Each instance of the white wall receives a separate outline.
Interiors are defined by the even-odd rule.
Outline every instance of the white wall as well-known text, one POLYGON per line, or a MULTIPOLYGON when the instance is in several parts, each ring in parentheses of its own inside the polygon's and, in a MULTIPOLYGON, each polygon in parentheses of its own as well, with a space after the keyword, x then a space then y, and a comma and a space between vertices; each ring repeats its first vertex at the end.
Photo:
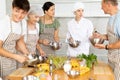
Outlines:
MULTIPOLYGON (((100 0, 50 0, 55 3, 56 8, 55 12, 56 10, 56 17, 73 17, 74 16, 72 12, 73 4, 77 1, 82 1, 84 3, 85 7, 85 16, 88 17, 86 16, 90 17, 93 16, 91 17, 96 16, 104 16, 104 14, 102 10, 101 9, 100 3, 101 4, 100 0)), ((30 0, 30 3, 33 4, 39 5, 42 6, 44 2, 48 1, 46 0, 41 0, 43 1, 35 0, 30 0)))
MULTIPOLYGON (((109 15, 105 15, 102 10, 101 7, 101 0, 29 0, 31 5, 39 5, 40 7, 45 3, 43 2, 50 1, 51 1, 55 3, 56 8, 55 12, 56 10, 55 16, 58 17, 73 17, 74 16, 72 12, 73 4, 76 2, 80 1, 84 3, 85 7, 84 16, 87 17, 105 17, 109 15)), ((7 10, 7 13, 10 13, 11 11, 11 2, 12 0, 1 0, 5 2, 6 1, 7 5, 7 9, 6 7, 7 10)), ((120 0, 119 0, 119 4, 120 2, 120 0)), ((119 7, 120 9, 120 4, 119 7)))
MULTIPOLYGON (((105 17, 109 15, 105 15, 102 10, 101 7, 101 0, 48 0, 54 2, 56 7, 56 11, 55 9, 56 13, 56 17, 73 17, 74 16, 72 12, 73 5, 74 3, 79 1, 83 2, 85 6, 85 10, 84 15, 86 17, 105 17)), ((42 1, 38 0, 30 0, 31 5, 32 4, 35 4, 41 6, 45 3, 43 2, 49 1, 47 0, 40 0, 42 1)))
POLYGON ((0 0, 0 19, 4 13, 5 15, 6 13, 6 0, 0 0))
MULTIPOLYGON (((106 27, 108 19, 108 15, 105 15, 101 9, 101 0, 48 0, 54 2, 56 6, 56 16, 60 22, 60 24, 61 24, 59 33, 60 37, 61 40, 64 41, 66 36, 64 35, 66 35, 67 27, 67 22, 73 18, 73 15, 71 11, 72 11, 73 4, 77 1, 82 1, 85 5, 85 10, 84 14, 85 14, 84 16, 90 20, 91 20, 95 28, 101 33, 106 33, 106 27)), ((90 48, 90 53, 94 53, 98 55, 100 57, 97 57, 101 59, 99 60, 107 61, 106 58, 107 60, 106 55, 107 57, 107 51, 103 49, 104 50, 97 49, 92 46, 90 48)), ((47 0, 29 0, 31 5, 37 5, 42 6, 44 2, 49 1, 47 0)), ((61 49, 58 51, 56 52, 59 54, 65 54, 67 49, 67 48, 66 44, 63 44, 62 49, 61 49)), ((7 2, 6 6, 7 4, 6 8, 7 6, 6 10, 7 8, 7 14, 10 13, 11 7, 11 2, 12 0, 4 0, 7 1, 6 4, 7 2)), ((119 0, 119 4, 120 4, 120 0, 119 0)), ((5 1, 3 0, 1 0, 3 1, 5 1)), ((120 6, 119 7, 120 9, 120 6)))

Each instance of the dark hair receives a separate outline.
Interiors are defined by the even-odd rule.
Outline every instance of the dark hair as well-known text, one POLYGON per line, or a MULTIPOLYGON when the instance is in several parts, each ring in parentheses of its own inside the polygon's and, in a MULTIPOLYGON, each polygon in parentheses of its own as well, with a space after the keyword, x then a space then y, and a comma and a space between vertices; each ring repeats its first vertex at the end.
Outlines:
POLYGON ((42 8, 45 14, 45 11, 48 11, 51 6, 56 5, 54 3, 50 2, 45 2, 42 8))
POLYGON ((30 5, 28 0, 13 0, 12 5, 13 9, 15 7, 17 7, 28 12, 30 8, 30 5))
POLYGON ((110 2, 113 6, 117 6, 118 5, 118 1, 116 0, 103 0, 104 3, 110 2))

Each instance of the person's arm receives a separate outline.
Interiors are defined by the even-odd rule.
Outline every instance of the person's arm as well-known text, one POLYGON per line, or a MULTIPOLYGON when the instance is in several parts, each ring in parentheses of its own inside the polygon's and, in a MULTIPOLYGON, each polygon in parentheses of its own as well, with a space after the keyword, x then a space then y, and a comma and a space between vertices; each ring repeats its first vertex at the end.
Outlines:
POLYGON ((105 40, 108 40, 108 38, 107 34, 103 34, 102 36, 101 34, 101 38, 105 40))
POLYGON ((36 47, 39 52, 39 53, 41 56, 45 56, 46 54, 42 49, 40 46, 41 45, 37 43, 36 47))
POLYGON ((103 44, 95 44, 95 47, 101 49, 108 49, 106 50, 113 49, 119 49, 120 47, 120 40, 114 43, 105 45, 103 44))
POLYGON ((17 41, 16 45, 16 49, 25 55, 27 55, 31 52, 29 52, 24 41, 24 37, 23 36, 17 41))
POLYGON ((105 40, 108 40, 108 38, 107 34, 101 34, 97 32, 94 32, 93 35, 93 37, 97 38, 101 38, 105 40))
POLYGON ((120 40, 114 43, 110 44, 107 45, 108 50, 109 49, 119 49, 120 47, 120 40))
POLYGON ((59 29, 56 29, 54 32, 54 40, 57 42, 59 42, 59 29))
POLYGON ((49 40, 45 39, 40 39, 39 38, 38 43, 41 44, 48 46, 50 42, 49 40))
POLYGON ((21 63, 25 62, 28 58, 24 56, 15 54, 16 53, 12 53, 3 48, 3 41, 0 40, 0 56, 2 56, 14 59, 21 63))

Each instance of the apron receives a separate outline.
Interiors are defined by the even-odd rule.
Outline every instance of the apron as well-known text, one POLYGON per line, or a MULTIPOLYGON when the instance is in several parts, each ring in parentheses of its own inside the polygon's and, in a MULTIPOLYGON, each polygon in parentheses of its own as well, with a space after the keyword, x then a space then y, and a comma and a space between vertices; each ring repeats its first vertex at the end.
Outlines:
POLYGON ((36 45, 38 41, 39 37, 39 34, 37 29, 36 27, 37 34, 29 34, 28 28, 27 31, 27 37, 26 44, 27 48, 29 51, 30 52, 36 54, 36 45))
MULTIPOLYGON (((29 34, 28 27, 27 29, 27 33, 26 46, 29 52, 32 53, 36 54, 36 45, 38 41, 39 37, 39 34, 37 29, 36 27, 37 34, 29 34)), ((18 69, 19 68, 23 66, 23 64, 19 63, 17 65, 18 69)), ((21 52, 17 51, 18 54, 23 55, 21 52)))
MULTIPOLYGON (((17 64, 16 60, 9 58, 1 56, 0 57, 0 76, 4 79, 2 80, 6 80, 5 77, 15 70, 16 70, 17 64)), ((4 49, 10 51, 8 52, 16 53, 16 48, 15 50, 16 42, 21 36, 20 34, 16 34, 12 32, 12 24, 10 20, 11 33, 10 31, 10 33, 5 41, 4 40, 3 47, 4 49)), ((22 22, 21 24, 21 35, 22 33, 22 22)))
MULTIPOLYGON (((40 34, 40 39, 48 39, 50 41, 54 41, 54 30, 56 29, 52 28, 49 28, 45 27, 45 26, 44 24, 44 29, 43 33, 40 34)), ((47 55, 56 53, 55 52, 53 49, 52 50, 50 46, 46 46, 42 44, 40 45, 43 50, 46 54, 47 55)))
MULTIPOLYGON (((115 78, 117 78, 114 80, 120 80, 120 49, 112 49, 108 50, 108 61, 110 64, 114 69, 115 78)), ((108 26, 107 29, 108 39, 110 44, 118 41, 120 39, 115 35, 114 30, 114 26, 113 28, 114 24, 113 23, 113 26, 108 26)))

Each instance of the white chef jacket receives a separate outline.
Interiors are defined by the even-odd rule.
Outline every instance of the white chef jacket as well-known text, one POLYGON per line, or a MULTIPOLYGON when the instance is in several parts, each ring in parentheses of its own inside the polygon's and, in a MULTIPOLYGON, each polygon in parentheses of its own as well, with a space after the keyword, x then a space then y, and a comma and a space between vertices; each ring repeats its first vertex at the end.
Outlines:
POLYGON ((83 18, 81 18, 79 22, 76 22, 75 19, 72 19, 72 20, 68 22, 67 27, 68 25, 68 30, 67 34, 66 38, 67 36, 66 40, 70 38, 70 36, 75 40, 77 40, 81 42, 79 46, 77 48, 73 48, 68 45, 67 55, 69 56, 76 57, 78 55, 83 53, 88 55, 89 54, 89 50, 90 44, 89 38, 92 34, 93 30, 93 26, 92 22, 87 19, 83 18))

